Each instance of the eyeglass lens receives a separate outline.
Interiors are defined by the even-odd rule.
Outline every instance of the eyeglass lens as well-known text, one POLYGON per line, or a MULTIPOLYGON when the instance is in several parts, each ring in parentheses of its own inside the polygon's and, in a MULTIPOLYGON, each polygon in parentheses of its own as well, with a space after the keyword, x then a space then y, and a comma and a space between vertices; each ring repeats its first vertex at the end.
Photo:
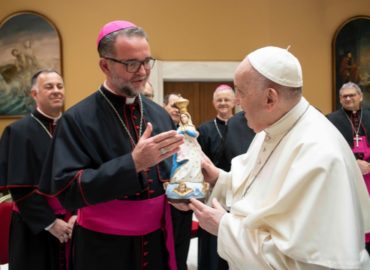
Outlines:
POLYGON ((126 62, 127 70, 129 72, 135 73, 136 72, 140 69, 141 65, 143 65, 144 69, 150 69, 154 66, 154 62, 155 60, 151 58, 149 58, 142 61, 135 60, 126 62))
POLYGON ((356 94, 350 94, 346 95, 342 95, 341 97, 344 99, 348 98, 352 98, 356 96, 356 94))

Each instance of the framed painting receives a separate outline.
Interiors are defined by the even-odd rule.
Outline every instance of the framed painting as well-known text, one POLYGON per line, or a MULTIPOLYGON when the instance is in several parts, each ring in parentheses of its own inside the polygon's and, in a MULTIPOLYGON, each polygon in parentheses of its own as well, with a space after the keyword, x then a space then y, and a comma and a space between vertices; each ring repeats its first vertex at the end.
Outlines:
POLYGON ((31 78, 34 73, 41 69, 53 69, 61 73, 62 69, 61 58, 61 42, 59 32, 51 21, 41 14, 26 11, 13 14, 4 19, 0 24, 0 118, 9 117, 20 117, 30 112, 34 107, 34 102, 30 94, 31 78))
POLYGON ((333 110, 338 110, 341 106, 339 102, 339 90, 344 83, 351 81, 359 85, 363 92, 364 97, 362 106, 366 109, 370 109, 370 16, 356 16, 344 22, 338 29, 335 34, 333 41, 333 57, 334 61, 333 76, 333 110))

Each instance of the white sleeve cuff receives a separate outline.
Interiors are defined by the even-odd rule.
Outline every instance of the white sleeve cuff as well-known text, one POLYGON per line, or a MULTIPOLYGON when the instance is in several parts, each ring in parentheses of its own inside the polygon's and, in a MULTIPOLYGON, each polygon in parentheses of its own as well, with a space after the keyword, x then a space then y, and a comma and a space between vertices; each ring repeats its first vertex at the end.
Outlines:
POLYGON ((44 228, 46 231, 49 231, 53 226, 56 222, 56 220, 54 220, 50 225, 44 228))

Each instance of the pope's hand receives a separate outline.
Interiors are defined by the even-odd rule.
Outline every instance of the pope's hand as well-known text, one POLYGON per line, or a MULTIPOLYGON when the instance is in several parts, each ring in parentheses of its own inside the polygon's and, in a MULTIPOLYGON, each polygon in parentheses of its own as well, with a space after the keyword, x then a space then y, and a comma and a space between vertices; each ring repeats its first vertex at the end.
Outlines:
POLYGON ((194 213, 199 221, 199 225, 205 230, 212 234, 217 236, 218 232, 218 230, 221 219, 226 212, 219 202, 214 198, 212 201, 212 207, 210 207, 197 200, 193 198, 190 201, 189 208, 194 211, 194 213))
POLYGON ((181 211, 189 211, 191 210, 188 203, 180 202, 170 202, 170 204, 174 206, 177 209, 181 211))
POLYGON ((201 161, 202 173, 204 177, 204 180, 209 183, 213 186, 216 182, 218 178, 219 174, 219 170, 207 156, 202 152, 202 157, 201 161))

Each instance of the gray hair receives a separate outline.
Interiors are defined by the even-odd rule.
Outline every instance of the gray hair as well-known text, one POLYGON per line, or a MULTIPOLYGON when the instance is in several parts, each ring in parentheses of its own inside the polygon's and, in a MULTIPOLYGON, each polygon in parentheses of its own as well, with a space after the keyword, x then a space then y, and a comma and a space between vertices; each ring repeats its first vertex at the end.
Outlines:
POLYGON ((339 95, 342 95, 343 90, 346 89, 351 89, 349 88, 355 89, 358 93, 359 94, 361 95, 362 93, 362 91, 360 87, 355 83, 351 82, 346 82, 348 83, 343 84, 340 89, 339 91, 339 95))
POLYGON ((38 90, 37 87, 37 81, 38 77, 42 74, 55 73, 57 74, 62 78, 61 74, 57 71, 53 69, 42 69, 38 71, 32 75, 31 80, 31 89, 34 88, 37 90, 38 90))
POLYGON ((180 97, 182 97, 180 93, 176 93, 174 92, 172 93, 166 94, 163 99, 163 102, 166 107, 169 103, 169 100, 172 95, 180 97))
POLYGON ((118 36, 135 37, 133 36, 140 37, 147 39, 147 35, 143 29, 139 27, 129 27, 131 28, 127 28, 113 32, 105 36, 100 42, 98 46, 98 52, 100 57, 115 56, 116 53, 114 45, 117 38, 118 36))

